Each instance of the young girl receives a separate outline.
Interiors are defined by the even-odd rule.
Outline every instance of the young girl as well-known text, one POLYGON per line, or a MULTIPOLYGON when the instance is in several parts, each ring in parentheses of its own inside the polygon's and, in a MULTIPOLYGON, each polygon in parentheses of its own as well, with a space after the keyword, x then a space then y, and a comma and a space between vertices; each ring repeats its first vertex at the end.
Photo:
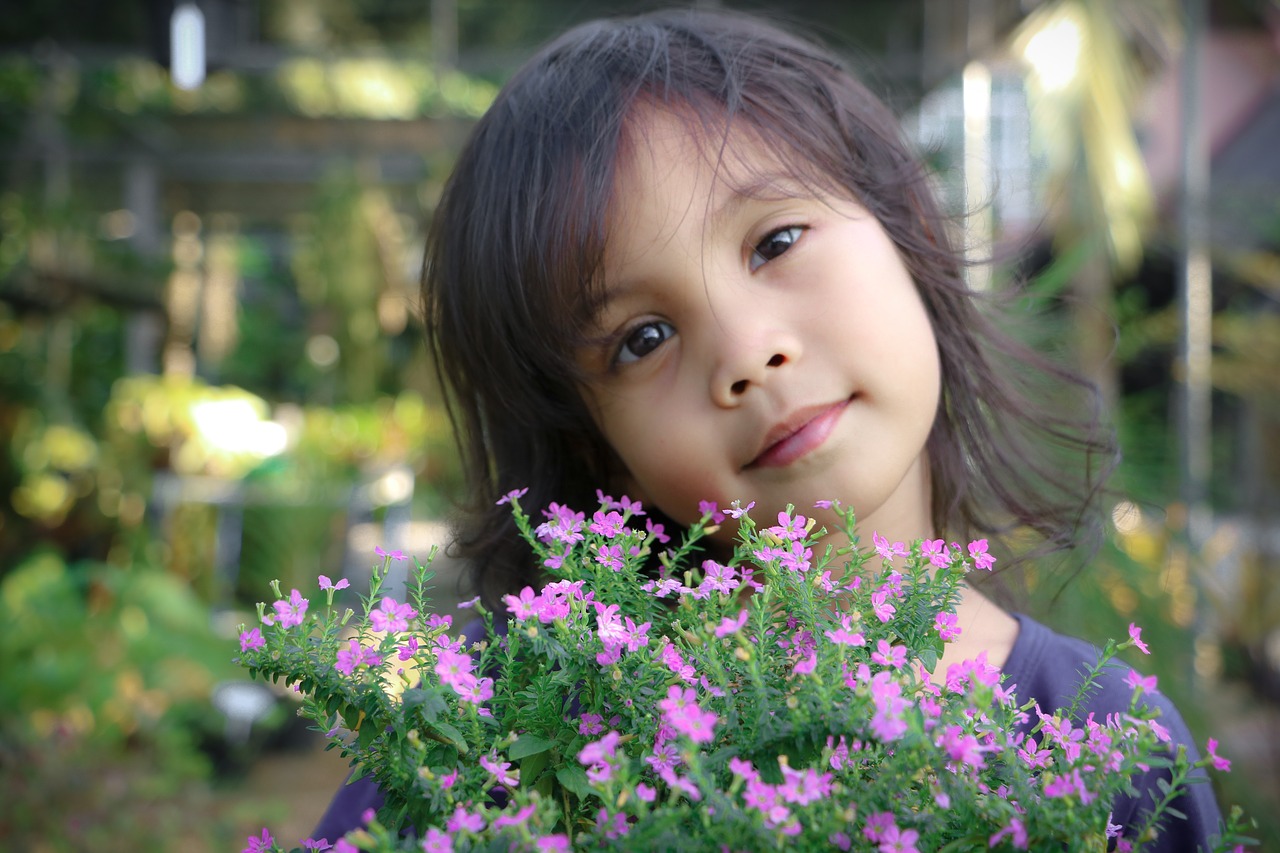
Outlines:
MULTIPOLYGON (((1082 380, 1019 346, 1000 329, 963 283, 962 263, 923 167, 889 111, 826 51, 757 20, 722 12, 671 12, 578 26, 542 50, 507 85, 468 141, 438 208, 429 238, 424 284, 427 327, 450 398, 471 491, 454 546, 472 564, 479 593, 499 613, 502 595, 536 583, 537 570, 498 497, 526 486, 525 507, 594 505, 598 487, 641 499, 677 528, 700 517, 699 501, 755 501, 758 518, 833 497, 856 510, 864 538, 876 531, 893 541, 1011 535, 1040 542, 1024 558, 1077 545, 1115 453, 1096 416, 1073 420, 1054 414, 1047 397, 1090 390, 1082 380)), ((1067 704, 1095 650, 1002 609, 971 589, 958 605, 962 635, 936 670, 984 652, 1018 690, 1048 710, 1067 704)), ((1194 850, 1216 832, 1220 820, 1209 785, 1196 785, 1175 804, 1187 819, 1166 827, 1158 850, 1194 850)), ((313 837, 338 838, 380 797, 364 780, 341 790, 313 837)), ((1155 771, 1115 807, 1113 823, 1135 827, 1157 792, 1155 771)), ((1081 717, 1126 710, 1132 689, 1108 673, 1081 717)), ((1176 744, 1195 747, 1175 708, 1158 698, 1176 744)))

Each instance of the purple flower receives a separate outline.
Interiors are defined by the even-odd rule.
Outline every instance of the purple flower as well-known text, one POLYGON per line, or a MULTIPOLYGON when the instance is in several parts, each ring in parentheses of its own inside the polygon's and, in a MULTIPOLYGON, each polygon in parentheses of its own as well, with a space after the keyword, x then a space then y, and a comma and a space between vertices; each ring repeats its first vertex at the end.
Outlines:
POLYGON ((275 843, 273 836, 269 833, 268 829, 264 827, 260 836, 256 837, 251 836, 247 838, 247 844, 241 853, 268 853, 273 847, 275 843))
POLYGON ((349 587, 349 581, 345 578, 340 579, 335 585, 330 578, 324 575, 318 576, 318 582, 320 590, 340 590, 349 587))
POLYGON ((1231 764, 1229 760, 1218 755, 1216 751, 1218 744, 1217 740, 1213 738, 1209 738, 1207 742, 1206 751, 1215 769, 1222 772, 1229 772, 1231 769, 1231 764))
POLYGON ((242 652, 246 652, 256 649, 261 648, 265 646, 265 640, 259 628, 255 627, 240 634, 239 639, 242 652))
POLYGON ((734 500, 731 504, 729 508, 724 511, 726 515, 735 519, 739 519, 745 514, 749 512, 756 505, 754 501, 749 502, 746 507, 740 507, 740 500, 734 500))
POLYGON ((302 597, 297 589, 292 589, 289 600, 278 600, 273 605, 279 625, 285 628, 301 625, 304 620, 308 605, 308 600, 302 597))
POLYGON ((346 675, 351 675, 357 667, 362 665, 377 666, 382 662, 375 649, 362 647, 358 639, 352 637, 347 648, 339 649, 335 666, 336 670, 346 675))
POLYGON ((325 851, 330 850, 332 846, 327 839, 314 840, 310 838, 306 838, 301 841, 301 846, 307 850, 320 851, 325 851))
POLYGON ((360 851, 350 842, 344 839, 340 839, 334 844, 333 853, 360 853, 360 851))
POLYGON ((495 505, 501 505, 511 503, 524 496, 529 490, 527 487, 526 488, 514 489, 508 492, 496 501, 495 505))
POLYGON ((387 551, 380 546, 375 546, 375 553, 379 556, 393 560, 400 561, 407 559, 406 555, 402 551, 398 550, 387 551))
POLYGON ((567 836, 562 834, 554 834, 537 838, 535 842, 535 850, 539 853, 566 853, 571 849, 569 840, 567 836))
POLYGON ((397 653, 398 660, 403 662, 411 659, 417 654, 419 647, 419 642, 417 636, 411 636, 408 640, 405 645, 398 648, 397 653))

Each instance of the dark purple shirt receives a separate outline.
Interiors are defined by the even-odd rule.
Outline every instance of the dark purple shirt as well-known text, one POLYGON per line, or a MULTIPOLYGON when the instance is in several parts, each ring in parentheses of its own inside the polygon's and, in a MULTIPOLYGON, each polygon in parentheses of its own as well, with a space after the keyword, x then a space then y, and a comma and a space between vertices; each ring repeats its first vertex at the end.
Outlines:
MULTIPOLYGON (((1084 641, 1060 635, 1026 616, 1015 614, 1021 629, 1003 669, 1007 685, 1016 685, 1016 695, 1022 699, 1033 698, 1048 711, 1069 706, 1084 670, 1098 659, 1098 650, 1084 641)), ((1220 814, 1212 787, 1205 781, 1188 786, 1172 805, 1186 816, 1185 821, 1167 815, 1157 844, 1144 847, 1144 853, 1187 853, 1210 848, 1209 840, 1220 831, 1220 814)), ((339 789, 311 837, 333 841, 363 824, 361 816, 366 809, 381 807, 384 797, 370 778, 366 777, 339 789)), ((1097 720, 1128 709, 1132 690, 1124 681, 1123 668, 1105 669, 1094 692, 1088 697, 1079 715, 1082 720, 1092 712, 1097 720)), ((1159 794, 1156 779, 1168 776, 1168 770, 1153 770, 1134 780, 1137 797, 1121 796, 1114 804, 1112 823, 1125 827, 1140 825, 1159 794)), ((1160 724, 1169 730, 1174 746, 1185 745, 1192 761, 1199 757, 1194 740, 1174 705, 1160 693, 1150 694, 1149 703, 1161 710, 1160 724)), ((463 630, 469 644, 484 634, 479 622, 473 622, 463 630)), ((1028 731, 1035 723, 1034 719, 1025 724, 1028 731)))

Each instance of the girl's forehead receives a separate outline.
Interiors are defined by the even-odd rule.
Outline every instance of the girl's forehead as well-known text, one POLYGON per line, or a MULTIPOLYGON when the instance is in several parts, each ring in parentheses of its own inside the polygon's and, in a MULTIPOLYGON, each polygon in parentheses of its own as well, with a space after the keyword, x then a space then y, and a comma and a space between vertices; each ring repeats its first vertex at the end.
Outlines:
POLYGON ((793 164, 802 158, 784 156, 762 131, 741 119, 734 120, 722 114, 707 115, 691 106, 679 107, 639 105, 629 115, 619 142, 612 201, 617 204, 620 189, 641 190, 655 177, 669 174, 678 167, 690 166, 715 189, 753 197, 790 197, 812 184, 816 176, 803 174, 793 164))

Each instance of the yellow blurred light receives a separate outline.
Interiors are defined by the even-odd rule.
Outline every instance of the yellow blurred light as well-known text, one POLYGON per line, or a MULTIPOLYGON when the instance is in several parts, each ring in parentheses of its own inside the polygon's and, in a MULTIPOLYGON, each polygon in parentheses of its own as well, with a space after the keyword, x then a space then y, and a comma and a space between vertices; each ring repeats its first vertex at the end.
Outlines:
POLYGON ((204 401, 191 405, 191 416, 201 441, 214 450, 232 454, 242 453, 264 457, 279 455, 286 449, 288 439, 286 430, 282 425, 262 418, 259 407, 252 400, 244 398, 204 401))
POLYGON ((1076 78, 1083 46, 1084 34, 1080 23, 1067 7, 1052 21, 1028 39, 1023 50, 1024 57, 1031 66, 1043 89, 1048 92, 1058 92, 1067 89, 1076 78))

